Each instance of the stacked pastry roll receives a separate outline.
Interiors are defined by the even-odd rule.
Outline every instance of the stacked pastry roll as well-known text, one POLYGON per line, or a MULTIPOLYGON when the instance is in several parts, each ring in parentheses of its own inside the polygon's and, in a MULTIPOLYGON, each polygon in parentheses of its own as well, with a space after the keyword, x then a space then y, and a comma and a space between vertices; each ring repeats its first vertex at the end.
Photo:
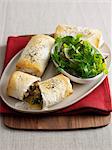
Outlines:
POLYGON ((100 30, 96 29, 92 29, 85 27, 86 28, 74 26, 64 25, 58 25, 56 28, 55 34, 55 38, 59 36, 65 36, 67 35, 74 36, 78 34, 83 34, 83 40, 88 40, 91 44, 97 48, 98 48, 102 45, 103 41, 102 36, 102 32, 100 30))
POLYGON ((10 77, 7 89, 7 92, 9 96, 13 97, 22 101, 26 101, 32 105, 39 105, 41 108, 46 109, 58 103, 63 100, 73 92, 71 83, 70 82, 69 78, 65 77, 64 75, 60 74, 54 77, 44 81, 41 81, 41 78, 40 78, 43 74, 48 63, 50 56, 50 51, 54 43, 54 38, 51 37, 47 35, 35 35, 37 36, 33 36, 22 52, 20 57, 16 65, 16 70, 10 77))

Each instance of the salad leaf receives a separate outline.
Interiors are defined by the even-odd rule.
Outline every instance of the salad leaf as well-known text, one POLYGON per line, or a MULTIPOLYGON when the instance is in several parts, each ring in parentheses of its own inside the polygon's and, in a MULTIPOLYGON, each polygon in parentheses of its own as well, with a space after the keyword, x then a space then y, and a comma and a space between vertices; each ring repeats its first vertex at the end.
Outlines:
POLYGON ((55 47, 54 52, 52 55, 52 59, 57 63, 59 67, 58 67, 61 72, 61 68, 62 69, 73 75, 78 76, 76 77, 86 78, 90 78, 95 76, 103 72, 106 74, 108 73, 108 70, 107 70, 105 61, 100 52, 87 41, 83 41, 82 39, 83 35, 82 34, 78 34, 74 37, 72 36, 58 37, 56 38, 55 43, 55 47))

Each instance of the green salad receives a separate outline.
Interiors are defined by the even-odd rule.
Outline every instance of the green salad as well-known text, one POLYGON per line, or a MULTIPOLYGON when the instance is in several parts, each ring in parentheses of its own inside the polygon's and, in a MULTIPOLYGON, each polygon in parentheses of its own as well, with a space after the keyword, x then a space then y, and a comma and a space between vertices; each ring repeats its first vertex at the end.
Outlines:
POLYGON ((74 76, 84 78, 90 78, 94 77, 102 72, 104 72, 106 75, 108 72, 108 71, 106 67, 105 59, 102 56, 100 52, 87 41, 83 41, 82 39, 82 35, 80 34, 79 34, 74 37, 71 36, 59 37, 56 38, 54 47, 54 51, 52 55, 52 60, 56 62, 58 65, 58 70, 61 71, 62 69, 74 76))

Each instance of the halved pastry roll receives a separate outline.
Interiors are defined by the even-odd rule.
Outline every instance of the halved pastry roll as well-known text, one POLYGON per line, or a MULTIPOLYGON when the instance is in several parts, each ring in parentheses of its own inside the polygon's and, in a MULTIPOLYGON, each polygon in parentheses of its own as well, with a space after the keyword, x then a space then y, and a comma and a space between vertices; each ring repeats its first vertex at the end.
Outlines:
POLYGON ((41 35, 43 34, 39 35, 33 36, 24 49, 16 65, 16 70, 18 70, 35 75, 41 77, 48 63, 50 56, 50 51, 54 43, 54 38, 51 37, 47 35, 41 35))
MULTIPOLYGON (((16 98, 20 100, 24 100, 27 97, 33 94, 31 93, 34 93, 34 89, 35 91, 36 87, 38 87, 38 81, 40 81, 40 78, 35 76, 33 76, 29 74, 19 71, 15 71, 11 76, 9 80, 8 86, 7 88, 7 92, 8 96, 10 96, 16 98)), ((36 93, 37 95, 39 94, 37 93, 36 93)), ((38 93, 38 90, 37 91, 38 93)))
POLYGON ((59 36, 64 36, 69 35, 74 36, 81 33, 82 35, 83 33, 83 38, 84 40, 88 40, 91 44, 97 48, 101 46, 99 45, 101 45, 103 41, 102 40, 102 32, 96 29, 85 28, 73 26, 63 25, 59 25, 56 27, 55 36, 54 34, 55 38, 59 36))
POLYGON ((29 103, 31 108, 36 109, 34 108, 43 109, 41 108, 46 109, 60 102, 65 98, 71 94, 72 94, 73 91, 72 86, 68 77, 67 77, 62 74, 60 74, 54 77, 44 81, 40 81, 40 78, 33 76, 19 71, 15 71, 10 78, 8 85, 7 91, 8 95, 18 99, 20 100, 24 100, 24 101, 29 103), (38 82, 39 81, 41 82, 38 82))
POLYGON ((70 82, 69 78, 63 75, 64 74, 60 74, 56 76, 45 81, 38 82, 39 88, 41 93, 43 104, 43 109, 47 109, 47 108, 56 104, 62 101, 68 96, 72 94, 73 90, 72 88, 72 84, 70 82))

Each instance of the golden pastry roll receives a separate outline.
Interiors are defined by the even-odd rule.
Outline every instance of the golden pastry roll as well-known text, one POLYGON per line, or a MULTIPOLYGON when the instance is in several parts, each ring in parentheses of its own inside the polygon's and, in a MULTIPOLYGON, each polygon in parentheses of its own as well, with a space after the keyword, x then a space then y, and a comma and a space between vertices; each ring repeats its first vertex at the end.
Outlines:
MULTIPOLYGON (((42 80, 39 77, 33 76, 29 74, 19 71, 15 71, 10 77, 8 84, 7 91, 8 96, 10 96, 20 100, 23 100, 30 95, 32 95, 33 92, 36 88, 38 84, 38 81, 42 80)), ((37 91, 38 93, 38 90, 37 91)))
POLYGON ((33 36, 24 49, 16 65, 16 70, 22 71, 36 76, 40 77, 42 76, 47 65, 50 57, 50 51, 53 45, 55 40, 51 36, 40 34, 41 35, 37 35, 33 36))
POLYGON ((71 95, 73 91, 72 84, 70 83, 70 79, 62 74, 60 74, 56 76, 44 81, 38 82, 39 88, 41 93, 42 99, 42 103, 43 107, 41 108, 46 109, 64 100, 67 96, 71 95))
POLYGON ((75 26, 63 25, 58 25, 56 28, 54 36, 55 38, 59 36, 66 36, 71 35, 69 36, 74 36, 78 34, 83 34, 83 39, 88 41, 94 46, 97 48, 99 48, 103 42, 102 37, 102 32, 100 30, 96 29, 84 28, 75 26))
POLYGON ((23 72, 17 71, 15 71, 11 76, 9 80, 7 91, 8 96, 10 96, 23 101, 28 102, 28 105, 29 103, 31 109, 47 109, 52 106, 64 100, 67 96, 71 95, 73 91, 72 86, 71 82, 70 84, 70 79, 62 74, 60 74, 56 76, 51 78, 44 81, 40 81, 40 78, 23 72))

